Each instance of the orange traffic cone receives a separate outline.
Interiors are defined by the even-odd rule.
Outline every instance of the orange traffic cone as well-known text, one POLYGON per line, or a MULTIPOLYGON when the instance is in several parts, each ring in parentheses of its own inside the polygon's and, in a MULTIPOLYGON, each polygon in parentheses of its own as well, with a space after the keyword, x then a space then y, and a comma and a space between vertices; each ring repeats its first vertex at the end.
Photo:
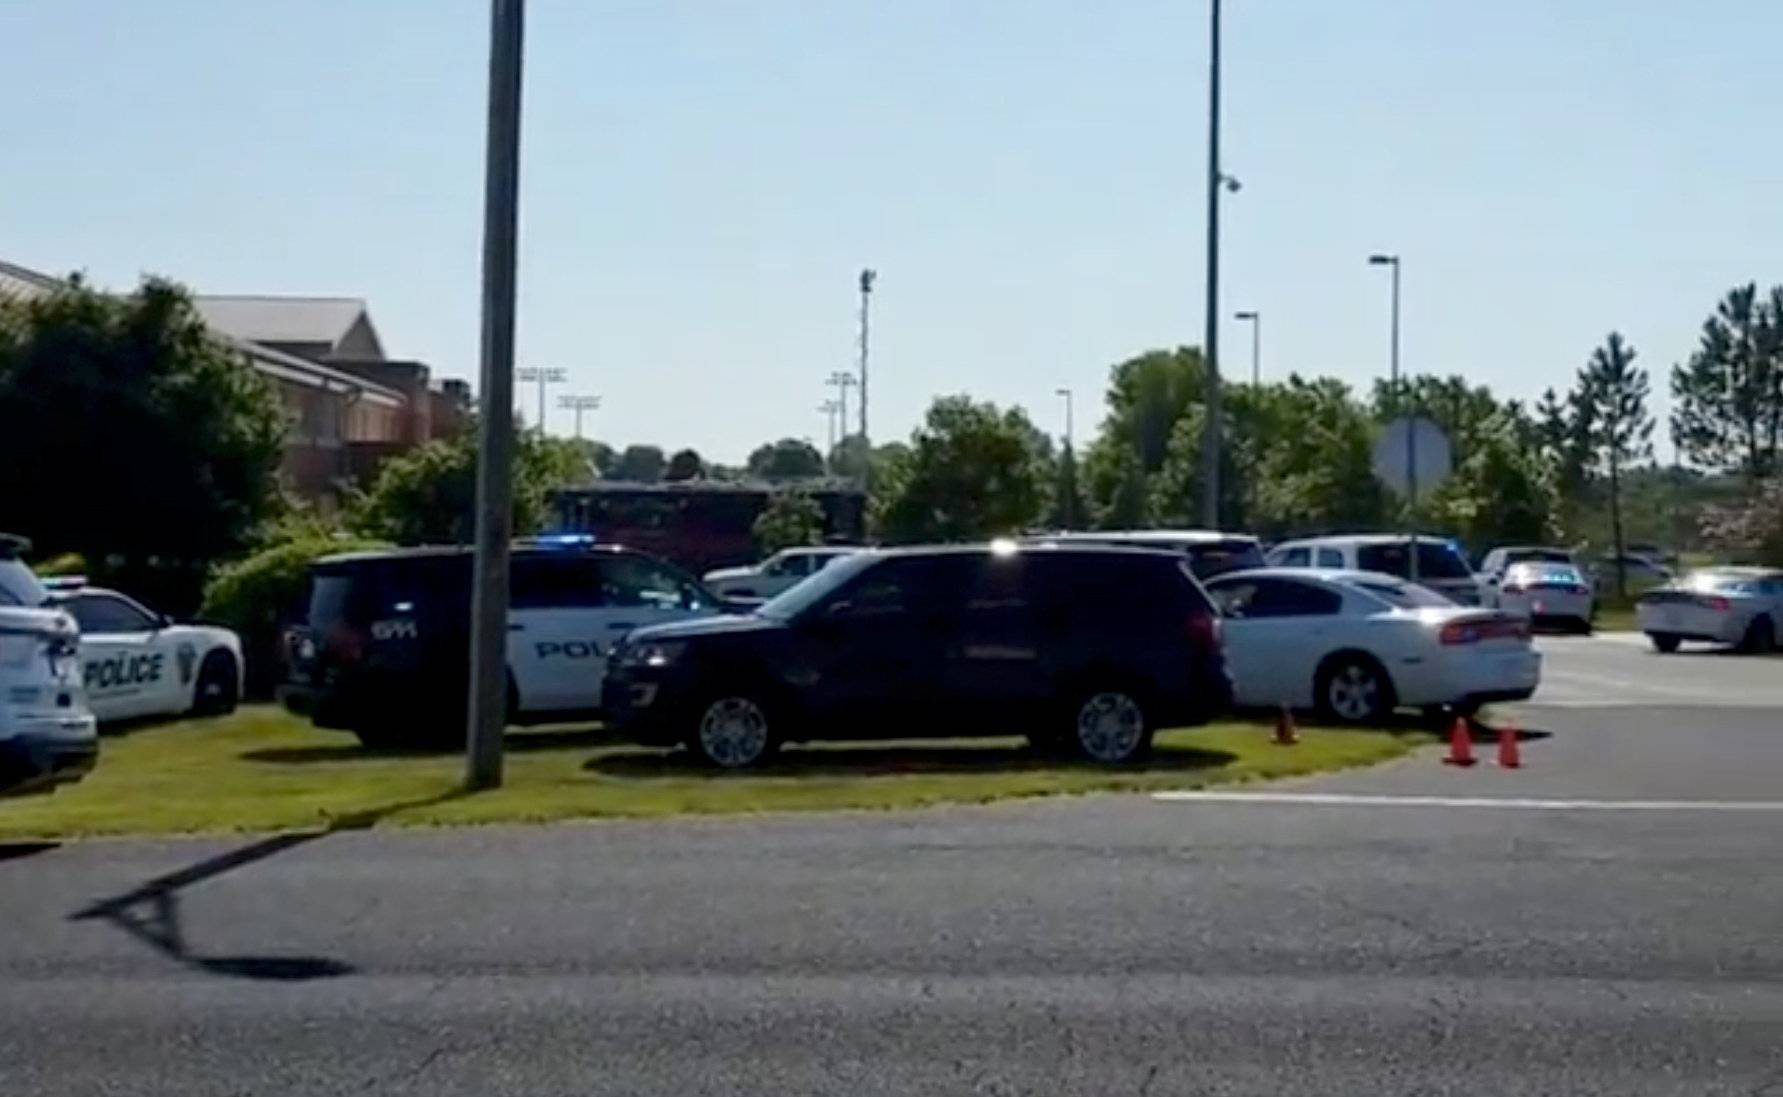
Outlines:
POLYGON ((1443 760, 1445 764, 1461 766, 1473 766, 1476 761, 1472 753, 1472 744, 1470 731, 1466 717, 1458 717, 1453 725, 1450 737, 1450 750, 1443 760))
POLYGON ((1519 768, 1521 764, 1518 732, 1514 724, 1507 723, 1499 728, 1497 764, 1504 768, 1519 768))
POLYGON ((1278 745, 1295 745, 1298 741, 1297 731, 1290 708, 1284 704, 1280 708, 1272 739, 1272 742, 1278 745))

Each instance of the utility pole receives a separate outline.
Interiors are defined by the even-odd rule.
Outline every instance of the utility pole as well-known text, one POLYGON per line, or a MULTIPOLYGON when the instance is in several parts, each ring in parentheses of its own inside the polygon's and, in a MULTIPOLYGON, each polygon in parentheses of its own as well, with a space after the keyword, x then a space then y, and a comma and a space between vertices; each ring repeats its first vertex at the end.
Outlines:
POLYGON ((826 462, 835 449, 837 442, 837 423, 840 406, 839 402, 835 400, 826 400, 818 406, 818 410, 826 415, 826 423, 828 443, 828 449, 826 453, 826 462))
POLYGON ((1065 499, 1064 511, 1061 516, 1067 529, 1075 529, 1077 524, 1076 506, 1077 502, 1077 492, 1074 443, 1073 392, 1068 386, 1055 389, 1055 394, 1063 398, 1065 413, 1064 451, 1061 463, 1061 479, 1062 489, 1068 489, 1065 499), (1067 469, 1064 462, 1069 462, 1069 480, 1065 479, 1067 469))
POLYGON ((582 422, 583 412, 599 410, 602 398, 598 395, 563 395, 558 397, 557 404, 558 408, 572 410, 574 414, 574 436, 579 441, 583 439, 582 422))
MULTIPOLYGON (((860 389, 860 434, 865 445, 868 441, 868 370, 869 348, 869 322, 870 300, 877 274, 873 269, 863 269, 859 276, 860 307, 859 320, 859 346, 858 373, 860 389)), ((845 438, 847 431, 846 416, 844 415, 842 433, 845 438)))
POLYGON ((1251 383, 1254 388, 1260 385, 1260 337, 1261 315, 1259 310, 1242 310, 1234 313, 1234 319, 1244 322, 1249 322, 1252 328, 1251 383))
POLYGON ((846 440, 848 433, 847 393, 849 388, 857 384, 856 376, 846 371, 835 371, 827 378, 826 383, 838 388, 838 396, 841 440, 846 440))
POLYGON ((517 379, 522 382, 536 382, 538 386, 538 420, 536 426, 541 438, 545 435, 546 393, 547 385, 565 383, 568 379, 566 370, 559 368, 546 368, 524 367, 515 372, 517 379))
POLYGON ((1219 528, 1219 488, 1222 417, 1221 383, 1218 360, 1218 296, 1219 192, 1222 186, 1235 193, 1239 188, 1238 181, 1222 172, 1219 153, 1220 113, 1221 0, 1210 0, 1209 110, 1206 236, 1205 323, 1203 347, 1205 417, 1202 444, 1202 484, 1201 517, 1204 528, 1219 528))
MULTIPOLYGON (((1402 261, 1398 254, 1377 254, 1369 256, 1369 264, 1390 267, 1391 277, 1389 386, 1399 406, 1398 417, 1406 421, 1406 461, 1408 525, 1415 524, 1415 507, 1417 499, 1417 461, 1415 409, 1411 409, 1409 378, 1402 390, 1400 363, 1400 289, 1402 261)), ((1408 576, 1415 581, 1419 576, 1416 534, 1414 529, 1407 534, 1408 576)))
POLYGON ((512 413, 524 0, 492 0, 486 156, 480 381, 483 414, 479 418, 479 457, 477 475, 465 786, 472 791, 501 785, 507 701, 506 656, 512 487, 513 425, 512 413))

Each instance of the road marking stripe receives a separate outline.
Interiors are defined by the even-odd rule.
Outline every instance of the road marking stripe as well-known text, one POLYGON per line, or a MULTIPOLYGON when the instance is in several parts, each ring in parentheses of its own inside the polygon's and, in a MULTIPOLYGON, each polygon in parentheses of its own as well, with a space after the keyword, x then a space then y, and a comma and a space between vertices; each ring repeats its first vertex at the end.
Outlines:
POLYGON ((1610 800, 1465 797, 1414 795, 1405 796, 1326 793, 1182 791, 1164 791, 1152 794, 1154 801, 1173 802, 1332 805, 1337 806, 1390 806, 1483 808, 1568 811, 1686 811, 1783 812, 1783 801, 1610 800))

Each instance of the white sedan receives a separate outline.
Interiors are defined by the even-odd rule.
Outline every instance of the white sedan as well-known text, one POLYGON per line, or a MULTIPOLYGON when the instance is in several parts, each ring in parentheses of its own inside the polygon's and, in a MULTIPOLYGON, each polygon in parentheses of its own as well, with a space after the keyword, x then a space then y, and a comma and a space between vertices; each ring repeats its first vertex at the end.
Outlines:
POLYGON ((234 632, 220 627, 176 623, 118 592, 94 587, 61 585, 51 601, 73 616, 80 629, 80 655, 89 707, 100 722, 159 715, 220 714, 234 710, 241 694, 243 665, 240 640, 234 632))
POLYGON ((1540 684, 1541 656, 1532 646, 1528 620, 1499 611, 1459 606, 1432 591, 1383 572, 1266 568, 1220 575, 1204 584, 1223 613, 1224 646, 1239 706, 1314 708, 1329 718, 1352 723, 1376 722, 1401 706, 1472 711, 1485 702, 1528 699, 1540 684))
POLYGON ((1693 571, 1677 582, 1642 594, 1636 605, 1639 629, 1647 634, 1655 648, 1662 653, 1675 651, 1683 640, 1738 644, 1749 651, 1764 652, 1774 650, 1783 627, 1783 569, 1722 567, 1693 571))
POLYGON ((853 547, 792 547, 779 551, 756 565, 719 569, 707 572, 701 579, 708 588, 723 597, 748 597, 766 599, 776 596, 832 562, 860 550, 853 547))
POLYGON ((1577 567, 1571 563, 1525 562, 1511 565, 1506 569, 1494 595, 1497 608, 1529 619, 1535 624, 1552 623, 1582 632, 1590 632, 1594 596, 1591 584, 1577 567))

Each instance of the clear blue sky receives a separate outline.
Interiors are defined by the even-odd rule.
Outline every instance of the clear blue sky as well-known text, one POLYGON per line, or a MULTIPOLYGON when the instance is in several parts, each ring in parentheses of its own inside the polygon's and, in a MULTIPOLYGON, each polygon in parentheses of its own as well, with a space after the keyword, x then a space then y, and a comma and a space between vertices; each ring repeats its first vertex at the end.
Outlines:
MULTIPOLYGON (((648 440, 734 462, 762 438, 823 435, 824 375, 853 361, 855 271, 877 267, 873 435, 905 436, 933 394, 957 391, 1027 406, 1044 428, 1060 428, 1058 386, 1077 390, 1080 441, 1098 421, 1108 365, 1151 346, 1200 342, 1206 45, 1205 0, 678 0, 532 0, 528 30, 520 331, 521 362, 570 368, 576 389, 605 395, 589 432, 617 443, 648 440)), ((1227 0, 1226 165, 1245 185, 1226 205, 1224 305, 1264 311, 1264 370, 1334 374, 1361 387, 1385 367, 1387 283, 1363 258, 1374 249, 1404 254, 1406 367, 1463 374, 1517 396, 1566 382, 1606 330, 1620 327, 1638 347, 1659 391, 1719 294, 1738 280, 1783 281, 1781 5, 1771 0, 1227 0)), ((0 65, 9 87, 0 121, 0 258, 122 286, 152 270, 209 292, 300 292, 364 296, 392 354, 428 359, 443 376, 475 375, 487 4, 477 0, 14 0, 0 5, 0 65)), ((1227 372, 1248 371, 1248 335, 1229 319, 1222 328, 1227 372)))

